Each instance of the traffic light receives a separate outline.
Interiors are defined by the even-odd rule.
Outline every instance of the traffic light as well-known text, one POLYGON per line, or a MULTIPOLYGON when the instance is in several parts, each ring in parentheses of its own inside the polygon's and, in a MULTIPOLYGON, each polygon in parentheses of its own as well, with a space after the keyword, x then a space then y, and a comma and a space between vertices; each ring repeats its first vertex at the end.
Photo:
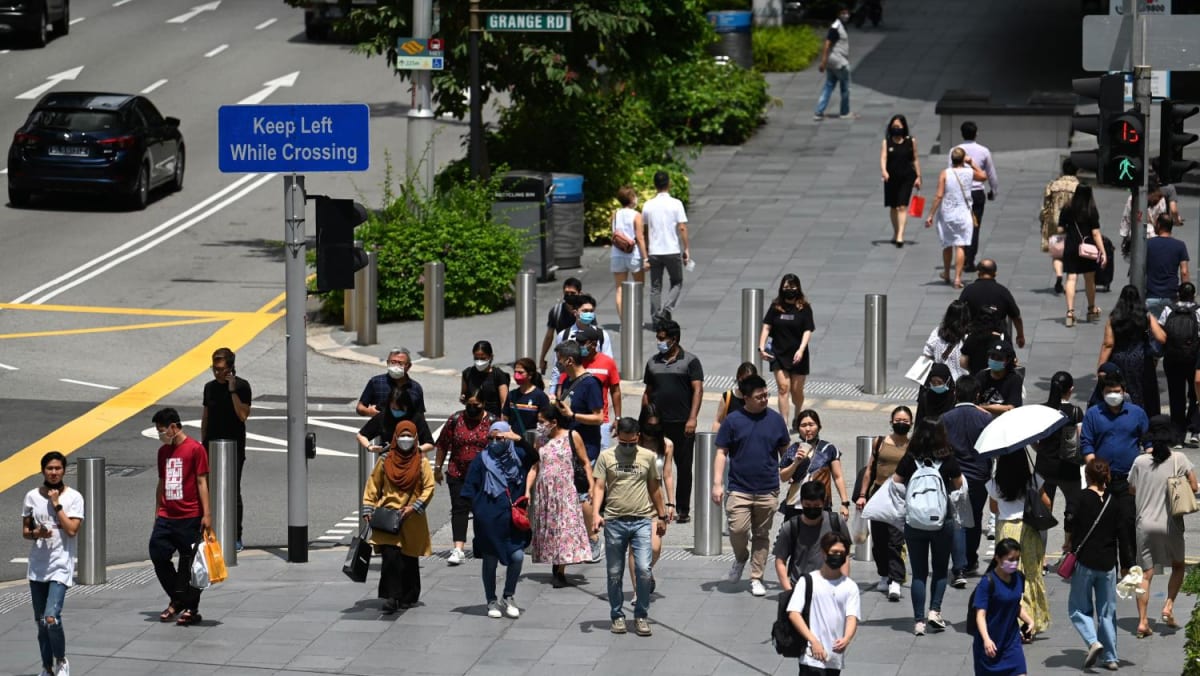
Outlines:
POLYGON ((1072 89, 1082 99, 1093 99, 1099 104, 1099 112, 1095 114, 1075 114, 1072 119, 1071 131, 1097 136, 1098 147, 1094 150, 1072 151, 1069 156, 1073 164, 1080 169, 1094 172, 1099 183, 1106 184, 1108 166, 1109 148, 1108 122, 1114 117, 1123 113, 1124 85, 1124 76, 1121 72, 1092 78, 1081 78, 1072 80, 1072 89))
POLYGON ((1145 139, 1145 118, 1141 112, 1130 110, 1108 119, 1106 128, 1108 155, 1105 160, 1104 183, 1112 186, 1130 188, 1143 186, 1144 175, 1145 139))
POLYGON ((1160 149, 1158 161, 1159 178, 1165 183, 1171 184, 1181 181, 1184 174, 1189 170, 1200 167, 1200 162, 1183 160, 1183 147, 1196 141, 1199 137, 1195 134, 1187 133, 1184 127, 1184 120, 1200 113, 1200 106, 1182 106, 1168 99, 1162 101, 1160 112, 1160 149))
POLYGON ((316 198, 317 260, 317 292, 323 292, 336 289, 354 289, 354 273, 367 265, 367 255, 362 249, 354 246, 354 229, 368 219, 367 211, 362 205, 350 199, 338 199, 320 196, 316 198))

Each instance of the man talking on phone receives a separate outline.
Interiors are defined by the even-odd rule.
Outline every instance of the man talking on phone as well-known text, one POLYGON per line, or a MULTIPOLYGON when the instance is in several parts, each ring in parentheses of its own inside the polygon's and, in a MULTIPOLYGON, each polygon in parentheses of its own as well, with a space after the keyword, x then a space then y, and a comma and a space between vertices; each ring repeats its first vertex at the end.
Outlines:
POLYGON ((243 551, 243 504, 241 488, 242 475, 246 457, 246 429, 245 422, 250 415, 252 392, 249 382, 236 376, 234 352, 228 348, 219 348, 212 354, 212 371, 215 378, 205 385, 203 393, 203 409, 201 425, 201 439, 206 451, 210 451, 210 441, 220 439, 234 440, 237 444, 237 530, 236 551, 243 551))

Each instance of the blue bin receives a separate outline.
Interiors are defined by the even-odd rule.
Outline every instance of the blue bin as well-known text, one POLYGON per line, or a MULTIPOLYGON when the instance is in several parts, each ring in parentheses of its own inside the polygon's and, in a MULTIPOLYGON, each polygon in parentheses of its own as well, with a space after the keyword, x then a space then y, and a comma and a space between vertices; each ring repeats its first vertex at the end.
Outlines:
POLYGON ((585 236, 584 211, 584 177, 578 174, 552 173, 551 178, 553 186, 548 224, 553 245, 553 259, 558 268, 580 268, 584 248, 585 236))
POLYGON ((709 47, 709 53, 715 57, 727 59, 731 62, 748 69, 753 67, 753 53, 751 32, 753 24, 753 11, 729 11, 716 11, 707 13, 707 19, 718 35, 718 41, 709 47))

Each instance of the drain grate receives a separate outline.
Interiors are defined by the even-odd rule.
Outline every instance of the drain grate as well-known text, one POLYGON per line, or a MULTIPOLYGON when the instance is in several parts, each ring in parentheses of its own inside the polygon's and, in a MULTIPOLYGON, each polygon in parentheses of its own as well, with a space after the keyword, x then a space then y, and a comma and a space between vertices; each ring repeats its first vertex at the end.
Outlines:
MULTIPOLYGON (((150 469, 150 466, 144 465, 118 465, 105 463, 105 473, 106 477, 121 478, 136 476, 150 469)), ((78 467, 78 463, 70 463, 65 472, 65 476, 73 476, 77 475, 78 467)))
MULTIPOLYGON (((885 395, 865 395, 857 384, 830 381, 808 380, 804 389, 806 395, 857 399, 870 398, 880 398, 888 401, 915 402, 919 391, 918 387, 890 387, 885 395)), ((731 376, 706 376, 704 383, 706 390, 722 392, 733 387, 736 379, 731 376)), ((768 390, 773 396, 779 392, 772 377, 767 376, 768 390)))
MULTIPOLYGON (((68 589, 67 596, 88 596, 104 591, 117 591, 150 583, 156 579, 153 568, 143 568, 114 576, 108 583, 100 585, 83 585, 77 584, 68 589)), ((31 601, 31 593, 27 590, 22 592, 14 592, 6 594, 0 594, 0 615, 17 608, 30 607, 31 601)))

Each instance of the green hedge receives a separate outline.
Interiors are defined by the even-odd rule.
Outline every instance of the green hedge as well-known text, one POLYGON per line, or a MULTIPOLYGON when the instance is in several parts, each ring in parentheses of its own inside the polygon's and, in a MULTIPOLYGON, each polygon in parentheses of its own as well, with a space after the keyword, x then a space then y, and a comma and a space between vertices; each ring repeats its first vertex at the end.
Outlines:
MULTIPOLYGON (((653 175, 659 171, 666 171, 670 177, 671 183, 670 194, 687 204, 690 198, 690 187, 687 167, 679 163, 646 166, 634 171, 629 181, 639 195, 639 207, 658 193, 653 185, 653 175)), ((605 199, 603 195, 595 195, 590 199, 585 212, 585 222, 588 242, 607 241, 611 239, 611 225, 613 214, 621 207, 615 196, 605 199)))
POLYGON ((747 140, 764 121, 764 111, 770 99, 765 78, 758 72, 716 62, 705 58, 690 63, 680 64, 638 88, 652 101, 653 114, 659 125, 677 144, 740 144, 747 140))
MULTIPOLYGON (((1200 676, 1200 603, 1197 603, 1194 607, 1185 629, 1184 663, 1182 671, 1183 676, 1200 676)), ((1182 586, 1183 591, 1194 596, 1200 593, 1200 567, 1192 566, 1188 571, 1182 586)))
POLYGON ((756 27, 752 33, 752 42, 755 68, 761 72, 794 72, 806 69, 821 52, 824 37, 808 26, 780 26, 778 27, 756 27))

